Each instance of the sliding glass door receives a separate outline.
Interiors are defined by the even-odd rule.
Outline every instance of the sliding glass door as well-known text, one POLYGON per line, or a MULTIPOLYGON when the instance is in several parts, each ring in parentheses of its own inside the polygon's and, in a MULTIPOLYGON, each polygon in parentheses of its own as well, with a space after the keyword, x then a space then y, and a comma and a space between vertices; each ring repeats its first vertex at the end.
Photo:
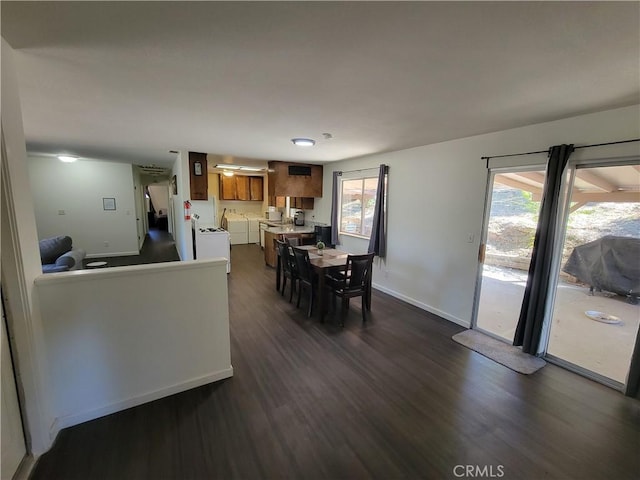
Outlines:
POLYGON ((475 328, 511 343, 513 339, 523 299, 540 206, 540 198, 545 177, 544 170, 511 170, 496 170, 490 174, 490 195, 487 201, 487 211, 483 236, 480 271, 478 282, 476 298, 475 328))
POLYGON ((594 378, 614 386, 622 386, 626 380, 640 320, 640 306, 637 299, 640 294, 640 166, 637 162, 629 164, 603 164, 579 165, 573 168, 567 194, 570 198, 564 228, 564 237, 559 240, 561 258, 557 258, 557 272, 553 306, 548 339, 547 356, 594 378))

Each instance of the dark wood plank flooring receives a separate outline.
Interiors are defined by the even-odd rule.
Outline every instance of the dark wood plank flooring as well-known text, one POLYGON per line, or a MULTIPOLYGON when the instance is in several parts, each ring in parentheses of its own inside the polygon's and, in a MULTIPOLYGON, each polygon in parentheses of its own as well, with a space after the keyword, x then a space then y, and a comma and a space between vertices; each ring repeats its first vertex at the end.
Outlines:
POLYGON ((157 229, 151 229, 146 235, 139 255, 134 255, 111 257, 97 257, 85 258, 83 262, 85 268, 88 263, 99 261, 107 261, 107 267, 122 266, 145 264, 167 262, 180 260, 172 235, 166 231, 157 229))
POLYGON ((362 326, 358 301, 350 309, 344 330, 330 314, 325 324, 306 318, 304 304, 299 311, 275 291, 274 270, 265 266, 259 246, 247 245, 232 248, 232 271, 229 278, 233 378, 176 395, 63 430, 52 449, 39 460, 31 479, 304 479, 407 478, 426 479, 459 478, 453 473, 456 465, 488 466, 484 476, 508 479, 638 479, 640 471, 640 405, 638 401, 550 364, 531 376, 520 375, 450 340, 460 327, 379 292, 374 292, 370 322, 362 326))

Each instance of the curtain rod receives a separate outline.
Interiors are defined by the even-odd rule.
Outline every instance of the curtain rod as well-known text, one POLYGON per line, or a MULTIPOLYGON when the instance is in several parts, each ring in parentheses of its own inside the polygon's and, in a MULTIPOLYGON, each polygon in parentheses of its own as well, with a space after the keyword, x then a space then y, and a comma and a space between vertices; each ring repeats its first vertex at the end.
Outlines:
MULTIPOLYGON (((502 155, 488 156, 484 156, 480 158, 483 160, 487 160, 494 158, 499 158, 528 155, 544 153, 548 153, 549 149, 545 150, 521 153, 502 155)), ((620 144, 635 142, 640 141, 640 138, 635 139, 620 141, 596 144, 579 146, 575 146, 574 149, 587 148, 620 144)))
POLYGON ((339 171, 339 174, 348 173, 353 173, 366 171, 371 170, 379 171, 379 167, 369 167, 371 168, 359 169, 347 171, 339 171))

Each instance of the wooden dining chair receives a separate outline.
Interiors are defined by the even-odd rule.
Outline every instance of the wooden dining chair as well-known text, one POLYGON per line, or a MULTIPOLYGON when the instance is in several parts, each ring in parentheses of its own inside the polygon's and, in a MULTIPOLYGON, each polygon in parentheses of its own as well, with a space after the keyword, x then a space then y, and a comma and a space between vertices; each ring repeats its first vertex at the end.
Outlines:
POLYGON ((281 295, 283 296, 285 292, 288 278, 290 281, 291 285, 290 289, 289 302, 291 302, 293 297, 293 292, 295 291, 296 283, 298 278, 297 273, 297 265, 295 265, 295 259, 291 251, 291 247, 283 241, 275 240, 280 258, 282 279, 281 290, 281 295))
POLYGON ((350 299, 356 297, 361 297, 362 301, 361 308, 362 312, 363 324, 367 320, 366 315, 366 311, 370 309, 369 304, 371 273, 374 253, 359 255, 348 255, 345 271, 327 274, 325 278, 326 282, 334 296, 342 299, 341 306, 341 326, 344 326, 344 320, 349 304, 350 299))
POLYGON ((298 237, 284 237, 284 240, 288 245, 293 247, 300 246, 301 242, 301 239, 298 237))
POLYGON ((293 252, 295 257, 297 267, 298 285, 297 308, 299 308, 301 299, 302 290, 305 289, 308 291, 308 306, 307 317, 311 317, 314 301, 314 292, 316 284, 314 272, 310 263, 309 251, 305 249, 293 248, 293 252))

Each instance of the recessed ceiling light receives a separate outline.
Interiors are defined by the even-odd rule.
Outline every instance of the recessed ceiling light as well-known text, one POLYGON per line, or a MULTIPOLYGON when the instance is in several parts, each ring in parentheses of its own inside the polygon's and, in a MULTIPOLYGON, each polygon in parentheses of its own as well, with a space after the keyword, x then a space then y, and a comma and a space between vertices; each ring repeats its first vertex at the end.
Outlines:
POLYGON ((230 171, 223 171, 223 175, 229 177, 234 176, 234 172, 230 171))
POLYGON ((74 162, 78 160, 78 157, 66 155, 59 155, 58 158, 61 161, 66 163, 70 163, 74 162))
POLYGON ((299 146, 307 147, 314 146, 316 142, 312 139, 306 138, 293 138, 291 140, 294 145, 299 146))

